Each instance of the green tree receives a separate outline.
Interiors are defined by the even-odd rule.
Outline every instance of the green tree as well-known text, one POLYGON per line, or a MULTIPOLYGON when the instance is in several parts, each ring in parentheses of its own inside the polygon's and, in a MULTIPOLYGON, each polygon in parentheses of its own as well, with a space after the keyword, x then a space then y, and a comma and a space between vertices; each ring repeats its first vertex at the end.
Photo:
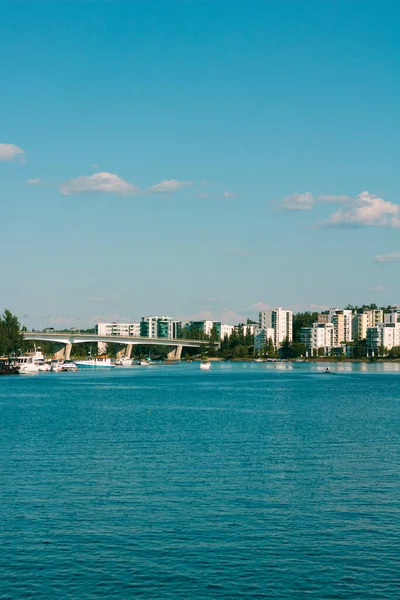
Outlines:
POLYGON ((17 317, 12 314, 10 310, 6 309, 0 319, 0 355, 8 355, 12 353, 17 353, 23 348, 23 337, 21 331, 21 326, 17 317))
POLYGON ((303 327, 309 327, 318 320, 318 312, 306 312, 302 313, 298 313, 293 316, 293 342, 300 342, 300 332, 303 327))

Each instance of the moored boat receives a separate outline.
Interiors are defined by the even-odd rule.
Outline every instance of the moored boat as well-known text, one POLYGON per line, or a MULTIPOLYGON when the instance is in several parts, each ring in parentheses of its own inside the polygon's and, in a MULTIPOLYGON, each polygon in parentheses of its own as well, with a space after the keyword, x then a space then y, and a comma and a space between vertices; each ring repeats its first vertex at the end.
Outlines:
POLYGON ((122 357, 120 358, 115 360, 115 366, 132 366, 132 359, 127 357, 122 357))
POLYGON ((20 374, 37 374, 39 371, 39 366, 35 363, 33 355, 26 355, 22 356, 16 357, 16 364, 20 374))
POLYGON ((115 365, 111 361, 111 359, 105 356, 96 357, 90 358, 83 360, 79 360, 75 361, 76 366, 79 368, 113 368, 115 365))

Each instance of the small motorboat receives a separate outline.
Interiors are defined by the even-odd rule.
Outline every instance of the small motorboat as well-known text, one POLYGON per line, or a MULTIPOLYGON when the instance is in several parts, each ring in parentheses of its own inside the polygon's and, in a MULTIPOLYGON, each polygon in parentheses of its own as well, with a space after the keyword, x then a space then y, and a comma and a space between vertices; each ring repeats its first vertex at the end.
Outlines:
POLYGON ((140 366, 148 366, 152 364, 151 360, 152 359, 148 358, 144 360, 143 359, 139 360, 137 364, 140 366))
POLYGON ((65 359, 67 360, 62 361, 60 365, 60 370, 64 372, 77 372, 78 368, 76 364, 73 360, 65 359))
POLYGON ((127 357, 122 357, 120 358, 115 360, 115 366, 132 366, 132 359, 127 357))
POLYGON ((202 360, 200 364, 200 369, 203 370, 209 370, 211 367, 211 363, 207 360, 202 360))
POLYGON ((20 374, 37 374, 39 371, 39 366, 36 364, 32 355, 21 356, 16 358, 17 366, 20 374))

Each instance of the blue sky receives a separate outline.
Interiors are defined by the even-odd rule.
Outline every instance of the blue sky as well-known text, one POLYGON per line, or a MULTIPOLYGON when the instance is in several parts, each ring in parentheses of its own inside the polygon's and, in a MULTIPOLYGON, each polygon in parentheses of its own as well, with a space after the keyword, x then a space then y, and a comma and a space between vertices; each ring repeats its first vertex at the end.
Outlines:
POLYGON ((399 2, 392 0, 152 0, 110 1, 1 0, 0 5, 0 56, 2 87, 0 98, 0 247, 3 257, 0 282, 0 304, 19 314, 29 327, 91 325, 95 319, 137 319, 146 314, 169 314, 180 318, 213 317, 229 322, 257 314, 259 307, 281 305, 299 310, 364 302, 400 303, 400 182, 397 174, 400 90, 399 2))

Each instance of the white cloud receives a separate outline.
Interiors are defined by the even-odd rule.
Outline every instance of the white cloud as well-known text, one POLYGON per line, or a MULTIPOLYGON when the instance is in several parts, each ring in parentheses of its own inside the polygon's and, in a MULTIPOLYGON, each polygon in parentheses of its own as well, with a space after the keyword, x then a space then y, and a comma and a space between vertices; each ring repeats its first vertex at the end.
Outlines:
POLYGON ((221 319, 223 323, 230 324, 232 325, 235 324, 246 322, 246 316, 230 309, 225 308, 222 310, 222 314, 221 319))
POLYGON ((184 187, 189 186, 194 184, 190 181, 165 180, 164 180, 146 190, 147 193, 172 193, 178 191, 184 187))
POLYGON ((381 226, 392 227, 396 228, 400 227, 400 205, 392 203, 369 193, 366 190, 354 198, 346 209, 340 209, 333 213, 325 222, 320 224, 333 227, 347 226, 360 227, 381 226))
POLYGON ((13 144, 8 144, 0 143, 0 161, 11 161, 17 158, 22 159, 26 152, 21 148, 13 144))
POLYGON ((287 196, 282 200, 281 204, 281 208, 288 211, 297 211, 310 210, 313 206, 315 200, 313 195, 308 192, 303 193, 293 193, 287 196))
POLYGON ((383 285, 376 285, 369 289, 372 291, 379 292, 383 292, 385 288, 384 287, 383 285))
POLYGON ((89 176, 80 176, 63 183, 60 188, 60 192, 65 195, 69 195, 81 193, 91 193, 95 192, 108 193, 113 193, 121 195, 129 195, 140 192, 138 188, 117 176, 118 175, 106 172, 100 172, 89 176))
POLYGON ((28 179, 25 183, 28 185, 39 185, 41 184, 41 180, 38 178, 34 178, 32 179, 28 179))
POLYGON ((227 189, 223 194, 223 197, 228 198, 234 198, 238 196, 238 194, 233 192, 229 192, 227 189))
POLYGON ((382 263, 391 262, 400 262, 400 252, 395 252, 391 253, 385 254, 381 254, 377 255, 374 259, 374 262, 382 263))
POLYGON ((266 311, 271 309, 271 305, 268 304, 260 301, 253 303, 247 307, 247 310, 258 312, 266 311))

